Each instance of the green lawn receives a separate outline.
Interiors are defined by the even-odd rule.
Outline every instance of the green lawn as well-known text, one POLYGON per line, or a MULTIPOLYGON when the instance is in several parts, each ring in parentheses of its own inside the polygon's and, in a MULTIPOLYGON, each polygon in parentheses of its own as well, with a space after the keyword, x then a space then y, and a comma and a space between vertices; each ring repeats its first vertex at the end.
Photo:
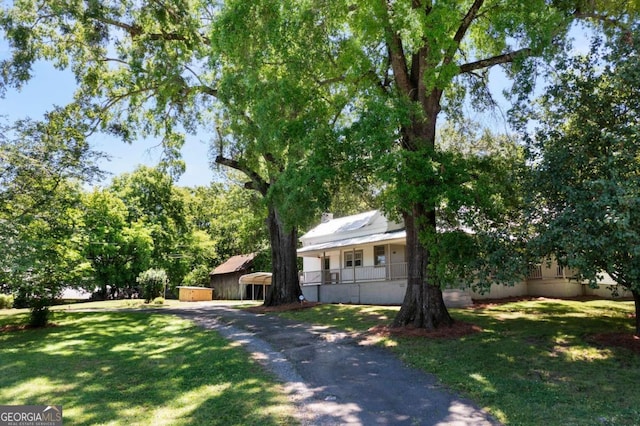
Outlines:
MULTIPOLYGON (((626 349, 601 347, 590 339, 591 334, 607 332, 633 332, 632 324, 633 302, 593 301, 586 302, 551 300, 507 303, 482 309, 451 309, 454 318, 481 326, 484 331, 456 340, 432 340, 424 338, 387 338, 381 342, 399 355, 405 362, 436 375, 444 384, 476 401, 504 423, 516 425, 640 425, 640 355, 626 349)), ((314 308, 282 314, 290 318, 362 332, 375 324, 389 323, 398 309, 389 307, 345 305, 320 305, 314 308)))
MULTIPOLYGON (((76 312, 58 308, 51 319, 56 326, 43 329, 0 332, 0 404, 9 405, 35 404, 40 405, 62 405, 65 425, 276 425, 296 423, 291 416, 292 410, 278 385, 238 347, 231 344, 212 331, 204 331, 188 321, 171 316, 141 312, 76 312)), ((0 326, 27 321, 27 314, 13 310, 1 312, 0 326)))

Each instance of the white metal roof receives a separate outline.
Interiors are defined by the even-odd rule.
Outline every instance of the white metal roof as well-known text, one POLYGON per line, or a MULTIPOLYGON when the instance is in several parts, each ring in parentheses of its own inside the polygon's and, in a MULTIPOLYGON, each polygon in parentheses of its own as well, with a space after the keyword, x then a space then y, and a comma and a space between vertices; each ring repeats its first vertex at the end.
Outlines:
POLYGON ((378 210, 373 210, 366 212, 340 218, 332 219, 326 222, 321 223, 299 238, 303 240, 327 235, 331 235, 353 231, 360 229, 371 223, 372 219, 378 214, 378 210))
POLYGON ((272 273, 268 272, 256 272, 254 273, 246 274, 239 277, 239 284, 258 284, 271 285, 272 277, 272 273))
POLYGON ((297 252, 299 255, 305 253, 321 251, 325 251, 337 248, 344 248, 350 246, 354 246, 368 244, 378 242, 396 240, 406 240, 406 230, 401 230, 399 231, 373 234, 365 236, 350 238, 305 246, 298 249, 297 252))

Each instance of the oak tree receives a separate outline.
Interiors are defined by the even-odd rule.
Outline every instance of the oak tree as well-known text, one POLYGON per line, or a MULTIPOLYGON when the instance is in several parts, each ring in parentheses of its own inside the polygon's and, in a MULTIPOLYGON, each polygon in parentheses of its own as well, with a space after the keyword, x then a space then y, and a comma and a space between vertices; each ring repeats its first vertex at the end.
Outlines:
POLYGON ((465 99, 469 99, 472 106, 482 109, 490 107, 493 101, 487 86, 490 68, 502 66, 507 76, 514 78, 514 94, 525 96, 532 87, 538 65, 550 62, 565 43, 570 26, 576 19, 598 19, 602 21, 615 21, 620 10, 613 7, 605 10, 599 2, 551 2, 540 0, 522 2, 479 0, 478 1, 412 1, 350 2, 348 36, 363 54, 354 59, 354 68, 367 71, 371 85, 363 92, 355 136, 368 148, 367 157, 379 160, 380 170, 388 184, 387 189, 395 210, 404 218, 407 234, 408 286, 402 307, 394 321, 396 326, 411 324, 418 327, 432 328, 453 323, 442 298, 443 278, 437 267, 438 251, 456 250, 456 244, 433 245, 441 238, 437 229, 439 209, 461 190, 475 188, 480 196, 483 192, 481 184, 470 171, 465 159, 442 150, 436 143, 438 124, 444 116, 450 121, 464 116, 465 99))

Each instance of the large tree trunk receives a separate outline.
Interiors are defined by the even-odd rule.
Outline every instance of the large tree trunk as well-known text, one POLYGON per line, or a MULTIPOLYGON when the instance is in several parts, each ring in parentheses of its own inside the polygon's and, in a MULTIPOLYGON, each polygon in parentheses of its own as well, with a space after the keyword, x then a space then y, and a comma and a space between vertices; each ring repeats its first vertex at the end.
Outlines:
POLYGON ((634 296, 635 308, 635 335, 639 337, 640 337, 640 292, 636 291, 637 290, 632 290, 633 298, 634 296))
POLYGON ((290 303, 299 302, 299 297, 302 293, 299 282, 299 278, 297 266, 297 230, 294 228, 287 230, 276 209, 270 206, 267 221, 271 246, 272 266, 272 283, 265 298, 264 306, 276 306, 290 303))
POLYGON ((408 268, 408 284, 403 303, 393 323, 395 327, 410 325, 419 328, 434 329, 440 326, 450 326, 453 321, 444 303, 442 290, 429 274, 428 267, 430 255, 429 248, 422 245, 419 236, 425 228, 435 233, 435 211, 426 211, 420 206, 415 206, 411 214, 405 214, 405 218, 408 268))

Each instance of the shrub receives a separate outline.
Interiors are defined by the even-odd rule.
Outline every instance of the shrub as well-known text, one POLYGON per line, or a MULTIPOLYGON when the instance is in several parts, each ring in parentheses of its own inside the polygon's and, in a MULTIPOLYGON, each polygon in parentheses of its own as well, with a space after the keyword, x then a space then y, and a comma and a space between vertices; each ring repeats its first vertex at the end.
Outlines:
POLYGON ((32 327, 44 327, 48 324, 50 311, 49 307, 51 304, 52 300, 47 298, 38 298, 32 300, 30 304, 31 306, 29 325, 32 327))
POLYGON ((0 309, 9 309, 13 307, 14 300, 14 296, 11 294, 0 294, 0 309))
POLYGON ((168 277, 166 271, 162 269, 150 269, 143 272, 137 277, 137 281, 142 288, 143 296, 145 300, 145 303, 148 303, 157 297, 161 296, 163 290, 168 283, 168 277))
POLYGON ((152 303, 156 305, 160 305, 164 304, 165 300, 163 297, 157 297, 153 299, 152 303))

